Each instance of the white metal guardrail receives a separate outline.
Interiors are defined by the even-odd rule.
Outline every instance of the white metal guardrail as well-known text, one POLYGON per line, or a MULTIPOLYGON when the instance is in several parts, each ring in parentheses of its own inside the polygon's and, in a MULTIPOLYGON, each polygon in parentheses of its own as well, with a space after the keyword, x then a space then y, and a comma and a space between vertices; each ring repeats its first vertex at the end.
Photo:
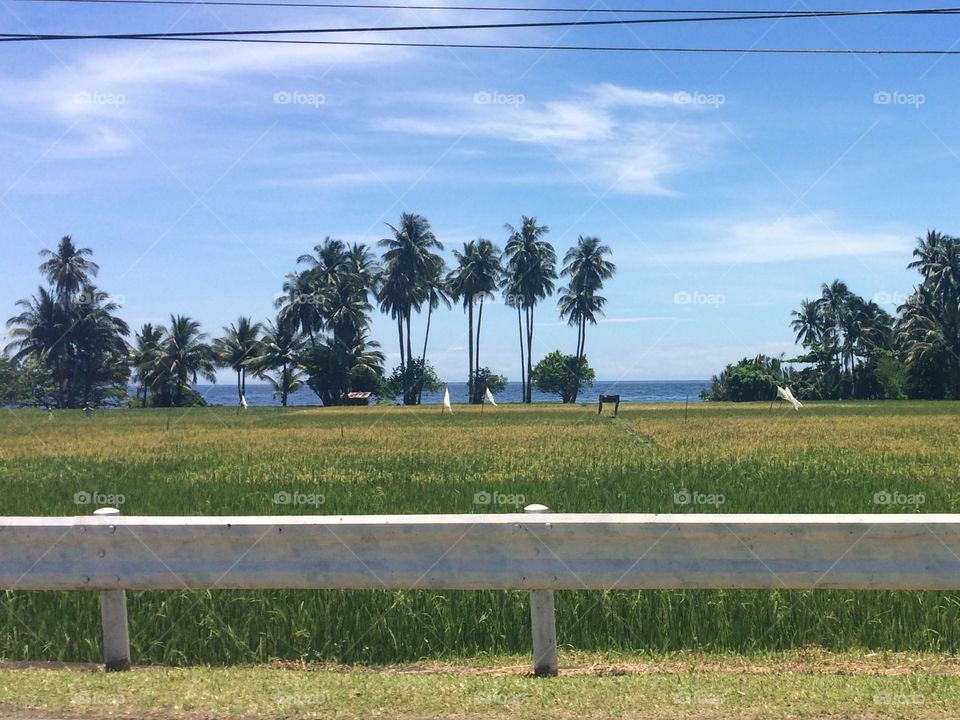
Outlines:
POLYGON ((107 666, 112 669, 130 666, 124 590, 203 589, 530 589, 535 673, 556 674, 556 639, 553 602, 554 590, 780 588, 897 589, 960 589, 960 514, 809 515, 675 514, 549 514, 544 506, 529 506, 523 514, 350 516, 142 517, 97 514, 83 517, 0 517, 0 588, 28 590, 100 590, 107 666))

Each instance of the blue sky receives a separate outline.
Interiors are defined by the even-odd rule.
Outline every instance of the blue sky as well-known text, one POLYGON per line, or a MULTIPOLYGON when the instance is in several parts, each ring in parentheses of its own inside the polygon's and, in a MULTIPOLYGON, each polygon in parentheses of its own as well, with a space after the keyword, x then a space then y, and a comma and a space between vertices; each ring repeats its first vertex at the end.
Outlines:
MULTIPOLYGON (((914 278, 905 268, 915 237, 931 228, 958 233, 958 57, 829 57, 633 54, 176 43, 4 43, 0 83, 0 303, 7 314, 38 285, 38 252, 66 234, 96 251, 102 287, 117 296, 130 325, 166 321, 171 312, 193 315, 213 334, 242 314, 267 319, 286 272, 324 236, 375 243, 404 210, 425 214, 448 251, 477 236, 505 243, 504 224, 536 215, 561 256, 580 234, 598 236, 612 247, 619 271, 606 290, 607 318, 587 333, 587 354, 602 379, 701 379, 744 355, 794 353, 788 314, 825 281, 843 277, 858 294, 891 304, 909 293, 914 278)), ((442 37, 472 42, 769 47, 953 47, 960 42, 960 20, 899 17, 595 29, 462 32, 442 37)), ((517 14, 37 4, 0 1, 1 32, 162 31, 512 20, 517 14)), ((434 314, 430 359, 448 381, 466 375, 466 319, 460 308, 434 314)), ((483 364, 519 381, 516 315, 500 304, 485 312, 483 364)), ((559 322, 552 299, 537 309, 536 353, 575 348, 575 331, 559 322)), ((393 324, 380 315, 373 327, 392 364, 398 359, 393 324)), ((799 10, 827 6, 776 1, 764 7, 799 10)), ((750 3, 702 3, 700 7, 760 7, 750 3)), ((553 0, 552 6, 581 7, 588 3, 553 0)))

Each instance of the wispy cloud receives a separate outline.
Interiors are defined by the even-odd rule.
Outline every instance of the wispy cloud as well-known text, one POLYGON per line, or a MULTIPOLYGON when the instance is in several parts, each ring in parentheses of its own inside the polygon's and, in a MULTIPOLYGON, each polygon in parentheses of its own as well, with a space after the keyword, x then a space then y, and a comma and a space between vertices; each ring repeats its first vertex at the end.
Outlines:
POLYGON ((690 93, 640 90, 606 83, 589 87, 573 98, 553 99, 536 104, 521 95, 502 95, 486 93, 450 97, 438 107, 424 114, 390 117, 378 121, 377 126, 384 131, 423 135, 466 136, 473 139, 543 146, 547 158, 567 166, 574 179, 597 188, 627 194, 672 194, 666 178, 703 163, 704 157, 720 135, 717 127, 703 121, 705 104, 698 104, 690 93))
POLYGON ((717 264, 750 264, 787 262, 847 257, 864 257, 892 253, 907 256, 914 241, 909 234, 877 229, 850 229, 845 222, 826 214, 814 215, 806 214, 741 221, 715 220, 699 224, 695 230, 684 235, 702 238, 660 258, 666 262, 717 264))

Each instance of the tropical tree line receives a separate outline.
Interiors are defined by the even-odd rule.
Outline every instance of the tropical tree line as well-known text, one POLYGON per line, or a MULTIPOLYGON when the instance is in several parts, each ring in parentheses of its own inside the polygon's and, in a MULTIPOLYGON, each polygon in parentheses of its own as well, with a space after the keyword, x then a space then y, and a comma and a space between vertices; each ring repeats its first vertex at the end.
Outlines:
POLYGON ((467 383, 470 403, 481 403, 488 388, 496 393, 507 380, 480 363, 484 308, 499 295, 517 314, 523 400, 531 403, 533 386, 560 394, 564 401, 575 402, 579 390, 594 379, 585 355, 586 325, 596 324, 607 300, 599 293, 615 272, 610 248, 593 237, 581 237, 565 255, 558 273, 556 251, 545 238, 549 228, 526 216, 517 228, 507 224, 505 249, 482 237, 454 250, 452 267, 441 256, 444 248, 423 216, 406 212, 378 244, 380 255, 363 243, 350 244, 328 237, 297 259, 297 268, 287 275, 275 303, 276 317, 261 323, 242 316, 211 338, 191 316, 172 314, 166 324, 145 323, 130 339, 130 328, 117 316, 118 304, 93 284, 99 270, 90 248, 78 248, 70 237, 64 237, 56 250, 44 250, 41 272, 48 283, 32 297, 17 302, 21 312, 8 320, 10 340, 0 372, 0 400, 74 407, 124 402, 131 371, 136 389, 136 403, 142 406, 182 406, 203 402, 193 387, 201 379, 214 383, 218 368, 230 368, 236 375, 238 403, 245 406, 248 375, 269 382, 282 406, 292 393, 307 385, 325 405, 345 404, 353 393, 370 393, 418 405, 424 391, 442 387, 428 356, 433 311, 461 304, 468 322, 467 383), (577 330, 576 350, 558 366, 553 353, 533 367, 534 309, 553 294, 560 277, 567 283, 559 289, 558 314, 577 330), (371 337, 372 317, 377 308, 396 323, 399 365, 388 373, 380 343, 371 337), (423 343, 414 338, 413 315, 424 318, 423 343), (555 369, 563 367, 559 381, 555 369))
POLYGON ((875 301, 862 298, 839 279, 821 286, 819 297, 803 300, 798 310, 793 311, 791 325, 796 342, 805 352, 788 360, 761 357, 743 360, 714 377, 708 397, 719 400, 766 399, 775 394, 775 384, 789 381, 798 397, 808 399, 960 399, 960 239, 932 230, 919 239, 908 267, 917 271, 920 279, 893 316, 875 301))

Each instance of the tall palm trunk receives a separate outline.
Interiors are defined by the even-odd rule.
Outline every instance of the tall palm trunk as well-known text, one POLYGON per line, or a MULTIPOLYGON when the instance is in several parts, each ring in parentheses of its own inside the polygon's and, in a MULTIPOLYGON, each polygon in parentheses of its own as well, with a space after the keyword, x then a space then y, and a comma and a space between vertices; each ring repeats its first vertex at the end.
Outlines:
POLYGON ((241 370, 237 370, 237 380, 238 398, 238 402, 242 402, 243 396, 244 394, 241 382, 241 370))
POLYGON ((402 315, 398 312, 397 317, 397 323, 399 344, 400 360, 400 370, 403 394, 406 398, 406 376, 405 361, 404 346, 403 323, 402 315))
POLYGON ((521 402, 526 402, 526 382, 525 365, 524 352, 523 329, 521 314, 521 308, 519 303, 517 307, 518 313, 518 324, 520 347, 520 361, 521 373, 522 393, 521 402))
MULTIPOLYGON (((413 355, 412 351, 411 328, 411 311, 408 309, 406 316, 406 343, 407 347, 406 352, 409 363, 412 367, 412 361, 413 355)), ((416 397, 414 393, 415 388, 412 387, 408 387, 404 400, 404 405, 412 405, 416 404, 416 397)))
POLYGON ((470 296, 468 302, 468 360, 469 364, 468 381, 468 403, 474 403, 474 375, 473 371, 474 363, 474 324, 473 317, 474 303, 473 296, 470 296))
MULTIPOLYGON (((425 336, 421 360, 422 367, 425 368, 426 364, 426 356, 432 315, 433 305, 429 303, 428 308, 428 317, 427 319, 425 336)), ((417 405, 421 404, 423 384, 423 382, 420 382, 418 387, 417 400, 417 405)))
MULTIPOLYGON (((476 334, 475 354, 474 359, 474 377, 476 378, 480 369, 480 338, 482 322, 483 306, 483 295, 481 295, 477 321, 476 334)), ((478 396, 477 402, 482 402, 482 399, 478 396)))
POLYGON ((284 360, 282 364, 281 387, 281 397, 282 407, 287 407, 289 386, 287 374, 287 364, 284 360))
POLYGON ((532 352, 533 330, 533 305, 530 305, 527 311, 527 376, 528 380, 527 384, 526 401, 527 405, 532 403, 532 352))

